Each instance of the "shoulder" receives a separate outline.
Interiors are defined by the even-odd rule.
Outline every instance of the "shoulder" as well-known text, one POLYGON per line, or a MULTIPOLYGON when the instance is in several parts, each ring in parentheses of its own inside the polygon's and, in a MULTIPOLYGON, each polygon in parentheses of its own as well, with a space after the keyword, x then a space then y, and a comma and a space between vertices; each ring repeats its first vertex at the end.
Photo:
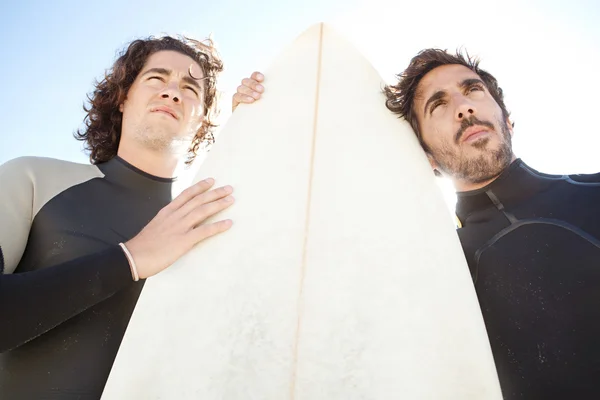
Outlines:
POLYGON ((0 166, 0 170, 4 173, 21 174, 25 174, 29 173, 38 174, 59 173, 62 172, 66 173, 83 171, 81 172, 91 172, 99 170, 94 165, 78 163, 46 157, 30 156, 24 156, 9 160, 0 166))
POLYGON ((78 163, 46 157, 26 156, 22 156, 8 161, 0 166, 0 178, 19 178, 31 181, 38 181, 45 178, 53 178, 49 181, 67 181, 72 180, 77 181, 104 176, 95 165, 78 163))
POLYGON ((95 165, 78 163, 45 157, 25 156, 10 160, 0 166, 0 185, 8 190, 5 191, 21 198, 25 196, 30 197, 33 204, 34 215, 50 199, 71 187, 85 182, 95 178, 100 178, 104 176, 95 165))
POLYGON ((568 175, 569 178, 573 181, 583 183, 600 183, 600 173, 596 173, 592 174, 576 174, 568 175))

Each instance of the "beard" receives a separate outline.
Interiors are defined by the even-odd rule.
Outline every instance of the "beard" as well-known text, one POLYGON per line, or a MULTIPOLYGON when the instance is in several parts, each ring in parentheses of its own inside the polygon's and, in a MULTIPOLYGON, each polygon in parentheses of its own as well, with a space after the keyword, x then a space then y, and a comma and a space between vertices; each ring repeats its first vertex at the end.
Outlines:
POLYGON ((138 143, 146 148, 156 152, 182 153, 182 154, 186 152, 191 143, 193 136, 181 136, 174 132, 169 131, 168 128, 156 124, 150 125, 143 124, 136 129, 136 138, 138 143))
POLYGON ((455 179, 475 184, 482 183, 493 179, 500 175, 505 168, 509 166, 513 158, 511 134, 507 122, 501 119, 497 119, 497 124, 500 128, 500 142, 498 147, 494 149, 489 149, 490 137, 485 137, 470 144, 460 144, 460 140, 467 128, 476 125, 484 126, 497 131, 492 123, 488 121, 483 121, 473 118, 463 120, 460 128, 455 135, 453 144, 446 141, 438 148, 431 148, 430 153, 441 171, 455 179), (466 154, 463 146, 471 146, 480 154, 472 155, 466 154))

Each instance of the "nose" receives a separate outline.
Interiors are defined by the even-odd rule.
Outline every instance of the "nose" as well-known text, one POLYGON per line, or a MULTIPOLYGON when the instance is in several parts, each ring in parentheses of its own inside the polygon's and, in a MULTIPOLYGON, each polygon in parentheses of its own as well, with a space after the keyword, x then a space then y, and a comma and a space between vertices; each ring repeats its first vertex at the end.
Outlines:
POLYGON ((172 82, 165 86, 160 95, 162 99, 172 99, 173 103, 178 103, 180 102, 182 97, 179 88, 178 84, 176 82, 172 82))
POLYGON ((462 98, 457 108, 456 107, 455 116, 458 121, 462 121, 464 118, 468 118, 475 114, 476 113, 476 109, 474 105, 466 98, 462 98))

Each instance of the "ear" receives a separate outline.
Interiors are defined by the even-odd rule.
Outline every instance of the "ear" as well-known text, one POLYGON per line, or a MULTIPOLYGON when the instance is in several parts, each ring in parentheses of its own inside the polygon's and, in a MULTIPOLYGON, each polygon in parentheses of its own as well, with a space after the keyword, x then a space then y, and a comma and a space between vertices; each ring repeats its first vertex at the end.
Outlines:
POLYGON ((430 153, 426 153, 426 155, 430 164, 431 167, 435 175, 435 176, 440 177, 442 176, 440 170, 439 172, 439 167, 437 163, 434 159, 432 155, 430 153))
POLYGON ((513 127, 513 123, 510 118, 511 117, 507 117, 506 120, 507 125, 510 133, 511 137, 513 137, 514 131, 513 127))
POLYGON ((122 114, 124 109, 124 105, 122 102, 119 106, 119 110, 122 114))

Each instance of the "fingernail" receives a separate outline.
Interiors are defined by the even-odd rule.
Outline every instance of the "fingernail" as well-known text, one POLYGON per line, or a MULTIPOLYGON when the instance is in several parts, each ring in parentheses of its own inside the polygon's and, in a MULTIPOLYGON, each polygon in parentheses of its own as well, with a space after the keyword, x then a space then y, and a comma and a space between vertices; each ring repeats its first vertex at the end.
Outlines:
POLYGON ((255 99, 252 97, 248 96, 247 99, 248 101, 253 102, 255 99))
POLYGON ((253 92, 253 96, 256 98, 257 98, 261 95, 257 92, 253 92))
POLYGON ((257 73, 257 77, 260 79, 263 79, 265 77, 263 75, 259 73, 258 75, 257 73))
POLYGON ((231 196, 227 196, 224 200, 229 203, 229 202, 233 202, 234 200, 235 199, 231 196))
POLYGON ((257 90, 261 91, 261 93, 264 89, 264 88, 263 86, 259 84, 259 85, 256 86, 257 90))
POLYGON ((212 178, 208 178, 204 180, 204 183, 211 184, 215 183, 214 182, 214 179, 212 178))

